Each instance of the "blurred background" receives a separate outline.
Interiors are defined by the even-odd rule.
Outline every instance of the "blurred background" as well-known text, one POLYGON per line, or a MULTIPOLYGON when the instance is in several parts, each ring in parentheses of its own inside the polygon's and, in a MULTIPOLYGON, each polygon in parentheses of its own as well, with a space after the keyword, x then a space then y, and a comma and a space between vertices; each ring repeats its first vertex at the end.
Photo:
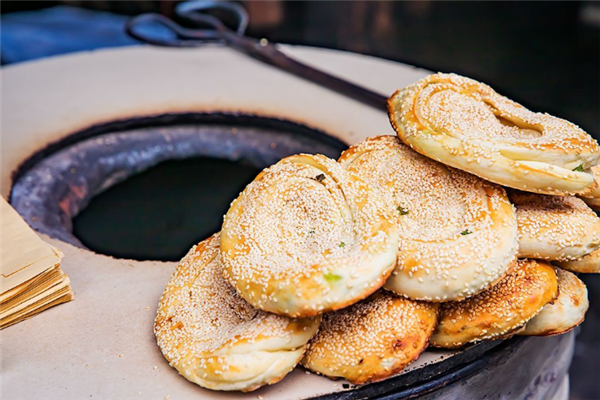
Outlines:
MULTIPOLYGON (((598 139, 600 131, 600 3, 588 1, 534 2, 369 1, 241 1, 250 14, 249 36, 266 37, 269 41, 340 49, 381 57, 423 67, 433 71, 456 72, 488 83, 498 91, 537 111, 544 111, 573 121, 598 139)), ((130 16, 146 12, 157 12, 173 18, 175 1, 2 1, 0 58, 3 65, 60 54, 97 48, 133 45, 135 41, 123 34, 123 23, 130 16)), ((575 400, 600 399, 600 379, 596 376, 600 370, 600 276, 584 275, 590 291, 591 308, 579 335, 575 357, 571 370, 571 398, 575 400)))

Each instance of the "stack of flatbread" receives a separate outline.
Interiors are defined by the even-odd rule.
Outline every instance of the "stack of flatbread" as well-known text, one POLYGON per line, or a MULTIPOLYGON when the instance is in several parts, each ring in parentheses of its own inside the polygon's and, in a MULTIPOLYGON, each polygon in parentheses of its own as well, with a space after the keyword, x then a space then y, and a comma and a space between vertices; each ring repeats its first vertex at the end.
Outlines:
POLYGON ((33 316, 40 312, 58 304, 74 299, 68 276, 61 271, 60 262, 63 255, 60 250, 43 241, 4 199, 0 197, 1 215, 1 235, 0 292, 0 329, 4 328, 33 316))
POLYGON ((359 385, 379 381, 399 373, 429 346, 453 350, 482 341, 508 338, 514 335, 545 336, 564 334, 582 323, 589 305, 587 287, 573 272, 600 273, 600 218, 587 204, 597 208, 600 197, 600 146, 591 136, 572 123, 545 113, 534 113, 479 82, 453 74, 432 74, 396 92, 388 101, 389 118, 398 137, 383 135, 369 138, 346 149, 337 161, 321 155, 292 155, 263 170, 231 204, 219 233, 193 247, 167 283, 155 320, 156 341, 170 365, 189 381, 210 389, 251 391, 280 381, 299 364, 311 372, 359 385))

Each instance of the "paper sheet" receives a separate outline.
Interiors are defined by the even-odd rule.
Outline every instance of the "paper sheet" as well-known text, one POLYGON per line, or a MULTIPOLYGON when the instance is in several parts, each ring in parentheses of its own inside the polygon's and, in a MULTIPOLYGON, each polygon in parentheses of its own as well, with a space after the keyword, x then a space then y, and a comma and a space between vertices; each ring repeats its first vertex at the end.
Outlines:
POLYGON ((29 280, 61 262, 62 255, 59 250, 49 245, 41 239, 37 235, 8 203, 5 199, 1 198, 0 203, 1 226, 0 281, 0 293, 4 293, 29 280))

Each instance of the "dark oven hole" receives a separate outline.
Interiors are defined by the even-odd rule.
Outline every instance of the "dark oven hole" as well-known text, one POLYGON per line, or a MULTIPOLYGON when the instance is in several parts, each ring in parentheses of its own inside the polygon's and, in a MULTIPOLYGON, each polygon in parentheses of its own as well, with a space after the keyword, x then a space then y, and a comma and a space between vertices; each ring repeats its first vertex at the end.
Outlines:
POLYGON ((41 151, 25 161, 15 175, 10 201, 20 214, 38 231, 80 247, 86 247, 96 252, 117 257, 144 260, 179 260, 191 246, 220 229, 222 217, 237 194, 264 168, 291 154, 318 153, 337 158, 346 147, 343 142, 323 132, 291 121, 251 115, 212 113, 155 116, 104 124, 73 134, 41 151))

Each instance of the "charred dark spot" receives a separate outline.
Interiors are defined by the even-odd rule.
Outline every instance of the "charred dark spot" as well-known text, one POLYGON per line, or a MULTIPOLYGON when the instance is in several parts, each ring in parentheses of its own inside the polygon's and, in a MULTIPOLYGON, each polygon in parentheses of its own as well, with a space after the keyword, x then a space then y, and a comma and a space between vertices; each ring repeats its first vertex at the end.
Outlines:
POLYGON ((403 340, 396 340, 393 344, 393 350, 396 351, 401 349, 405 346, 404 345, 402 341, 403 340))

